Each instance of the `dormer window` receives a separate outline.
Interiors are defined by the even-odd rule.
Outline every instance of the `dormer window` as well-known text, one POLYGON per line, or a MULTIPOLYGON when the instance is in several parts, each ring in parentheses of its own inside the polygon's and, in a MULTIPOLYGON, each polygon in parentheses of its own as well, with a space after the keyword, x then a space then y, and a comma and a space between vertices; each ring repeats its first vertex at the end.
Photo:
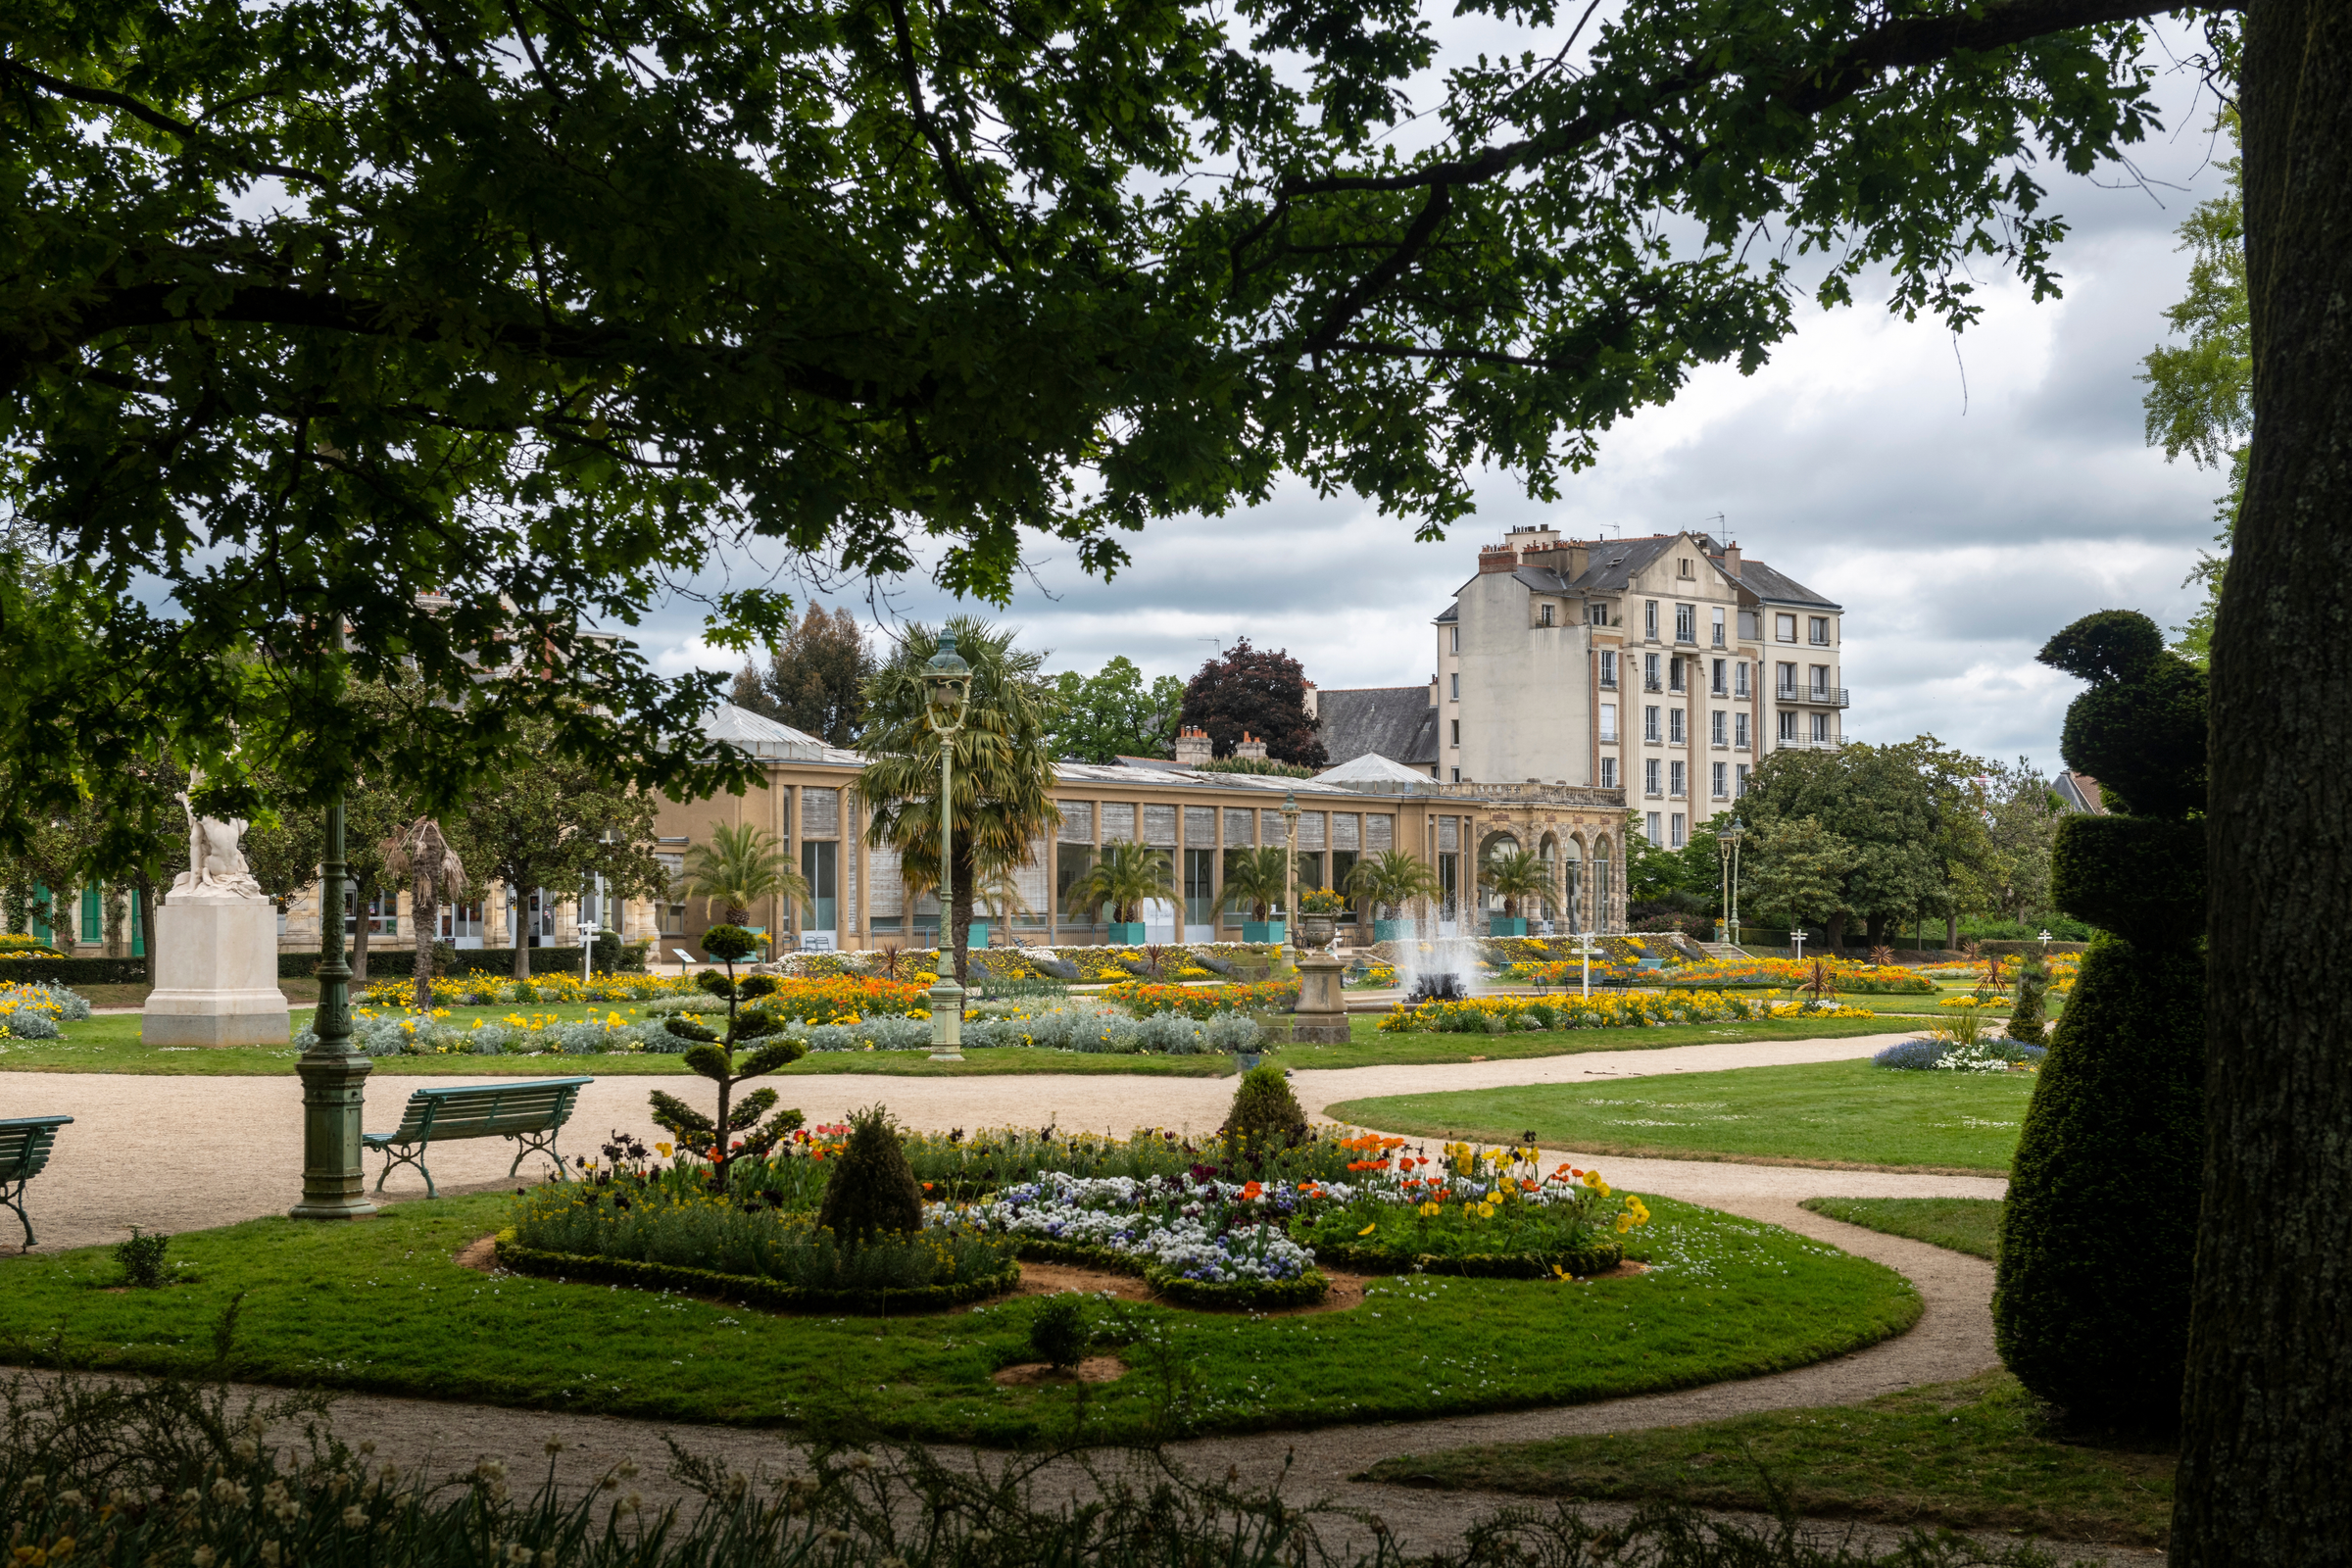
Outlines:
POLYGON ((1684 579, 1691 579, 1695 577, 1694 563, 1688 558, 1678 558, 1679 576, 1684 579))
POLYGON ((1540 607, 1541 625, 1547 627, 1554 625, 1555 615, 1555 606, 1547 601, 1540 607))

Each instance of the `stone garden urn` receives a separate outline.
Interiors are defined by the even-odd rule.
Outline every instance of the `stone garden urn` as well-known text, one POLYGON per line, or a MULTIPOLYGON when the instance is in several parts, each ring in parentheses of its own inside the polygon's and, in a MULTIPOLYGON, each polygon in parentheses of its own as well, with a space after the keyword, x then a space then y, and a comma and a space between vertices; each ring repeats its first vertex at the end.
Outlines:
POLYGON ((1335 917, 1325 914, 1306 913, 1299 917, 1299 934, 1302 947, 1320 950, 1328 947, 1334 939, 1336 932, 1335 917))

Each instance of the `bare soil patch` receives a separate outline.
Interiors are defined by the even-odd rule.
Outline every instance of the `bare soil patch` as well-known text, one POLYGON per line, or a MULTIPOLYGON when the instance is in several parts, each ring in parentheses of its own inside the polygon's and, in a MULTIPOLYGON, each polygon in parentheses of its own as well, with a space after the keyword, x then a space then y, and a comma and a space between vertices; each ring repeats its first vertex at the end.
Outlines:
POLYGON ((1048 1385, 1068 1385, 1078 1383, 1101 1384, 1115 1381, 1129 1369, 1116 1356, 1094 1356, 1083 1359, 1075 1369, 1056 1369, 1045 1363, 1022 1363, 1001 1369, 993 1375, 993 1381, 1002 1386, 1010 1387, 1048 1385))

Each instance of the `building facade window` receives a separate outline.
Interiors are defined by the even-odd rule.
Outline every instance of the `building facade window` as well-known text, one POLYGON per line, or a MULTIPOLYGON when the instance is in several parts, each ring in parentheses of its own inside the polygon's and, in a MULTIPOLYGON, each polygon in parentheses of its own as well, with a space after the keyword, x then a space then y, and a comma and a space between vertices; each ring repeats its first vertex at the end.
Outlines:
POLYGON ((1714 607, 1711 612, 1712 646, 1719 648, 1727 647, 1726 611, 1720 607, 1714 607))
POLYGON ((1617 668, 1618 664, 1618 656, 1616 652, 1604 650, 1599 655, 1599 683, 1605 689, 1615 689, 1618 684, 1617 668))
POLYGON ((1811 691, 1816 700, 1826 699, 1830 685, 1830 672, 1828 666, 1820 665, 1812 665, 1809 669, 1811 691))
POLYGON ((1734 743, 1737 749, 1747 750, 1750 745, 1750 714, 1744 710, 1734 712, 1734 743))
POLYGON ((1760 616, 1758 612, 1742 609, 1739 613, 1740 637, 1745 641, 1760 640, 1760 616))
POLYGON ((1611 757, 1601 759, 1599 764, 1600 788, 1616 788, 1618 784, 1618 759, 1611 757))
POLYGON ((1673 798, 1683 798, 1687 793, 1687 763, 1678 760, 1669 763, 1669 796, 1673 798))
POLYGON ((1679 603, 1675 608, 1675 619, 1676 639, 1677 643, 1696 643, 1696 606, 1679 603))
POLYGON ((1458 672, 1449 676, 1449 694, 1450 700, 1459 701, 1459 694, 1460 678, 1458 672))
POLYGON ((1668 659, 1667 663, 1668 688, 1671 692, 1680 693, 1686 691, 1686 662, 1679 657, 1668 659))
POLYGON ((1816 713, 1811 716, 1811 739, 1816 742, 1826 742, 1836 739, 1833 727, 1833 715, 1826 713, 1816 713))
MULTIPOLYGON (((1450 725, 1450 744, 1456 748, 1460 745, 1460 722, 1458 718, 1449 721, 1450 725)), ((952 822, 948 825, 953 826, 952 822)))
POLYGON ((1710 690, 1713 695, 1722 696, 1727 694, 1727 677, 1728 662, 1721 659, 1711 661, 1710 681, 1710 690))
POLYGON ((837 931, 839 927, 838 871, 838 843, 831 841, 805 841, 802 846, 802 874, 809 889, 809 898, 804 905, 803 928, 815 932, 837 931))
POLYGON ((1670 744, 1681 745, 1687 742, 1686 725, 1686 710, 1678 707, 1668 710, 1668 740, 1670 744))
POLYGON ((1658 602, 1653 600, 1644 601, 1644 635, 1647 640, 1656 641, 1658 634, 1658 602))
POLYGON ((1798 735, 1798 714, 1792 710, 1785 710, 1778 712, 1778 737, 1782 740, 1795 740, 1798 735))
POLYGON ((1749 764, 1740 763, 1735 766, 1735 784, 1737 797, 1743 798, 1748 791, 1750 768, 1749 764))
POLYGON ((1723 710, 1713 710, 1710 714, 1710 742, 1713 746, 1720 747, 1727 745, 1727 711, 1723 710))
POLYGON ((1455 766, 1450 769, 1450 774, 1449 781, 1456 784, 1461 783, 1461 774, 1459 766, 1455 766))
POLYGON ((1643 674, 1644 690, 1657 691, 1662 689, 1660 677, 1660 656, 1656 654, 1643 654, 1643 674))
POLYGON ((1809 641, 1816 646, 1828 646, 1831 642, 1829 618, 1824 616, 1809 617, 1809 641))
POLYGON ((1592 602, 1588 605, 1588 622, 1592 625, 1605 626, 1609 624, 1608 606, 1603 602, 1592 602))
POLYGON ((1643 760, 1643 768, 1644 794, 1648 797, 1660 797, 1663 793, 1661 786, 1661 761, 1655 758, 1643 760))
POLYGON ((1547 602, 1540 607, 1541 625, 1548 627, 1554 624, 1555 608, 1552 604, 1547 602))
POLYGON ((1728 786, 1729 764, 1721 760, 1711 763, 1711 796, 1715 799, 1724 799, 1728 797, 1728 786))
POLYGON ((1734 691, 1736 696, 1745 698, 1750 695, 1749 664, 1744 661, 1736 662, 1734 673, 1735 677, 1734 691))
POLYGON ((1687 841, 1686 817, 1684 813, 1677 812, 1670 815, 1670 847, 1676 849, 1684 847, 1687 841))
POLYGON ((1796 693, 1796 665, 1792 662, 1784 662, 1776 664, 1777 688, 1777 695, 1784 699, 1792 699, 1796 693))
POLYGON ((1652 844, 1662 844, 1661 823, 1661 816, 1659 812, 1651 811, 1645 814, 1644 835, 1652 844))
POLYGON ((1618 738, 1617 727, 1618 706, 1613 703, 1602 703, 1598 708, 1599 740, 1603 742, 1615 742, 1618 738))
POLYGON ((1214 924, 1216 853, 1213 849, 1186 848, 1184 852, 1184 888, 1187 923, 1198 926, 1214 924))
POLYGON ((1775 613, 1775 640, 1784 643, 1794 643, 1796 639, 1796 615, 1789 613, 1775 613))
POLYGON ((1458 625, 1449 626, 1449 651, 1458 655, 1460 648, 1460 629, 1458 625))
POLYGON ((1655 743, 1660 739, 1659 728, 1659 718, 1660 709, 1655 706, 1645 706, 1643 710, 1643 740, 1655 743))

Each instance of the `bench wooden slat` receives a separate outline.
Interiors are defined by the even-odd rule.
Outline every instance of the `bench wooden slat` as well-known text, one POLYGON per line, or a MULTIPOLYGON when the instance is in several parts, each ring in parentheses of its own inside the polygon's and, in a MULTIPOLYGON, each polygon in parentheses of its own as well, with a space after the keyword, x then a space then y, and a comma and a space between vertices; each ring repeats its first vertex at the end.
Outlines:
POLYGON ((74 1121, 71 1116, 0 1119, 0 1181, 12 1183, 28 1180, 45 1168, 55 1144, 59 1128, 74 1121))

